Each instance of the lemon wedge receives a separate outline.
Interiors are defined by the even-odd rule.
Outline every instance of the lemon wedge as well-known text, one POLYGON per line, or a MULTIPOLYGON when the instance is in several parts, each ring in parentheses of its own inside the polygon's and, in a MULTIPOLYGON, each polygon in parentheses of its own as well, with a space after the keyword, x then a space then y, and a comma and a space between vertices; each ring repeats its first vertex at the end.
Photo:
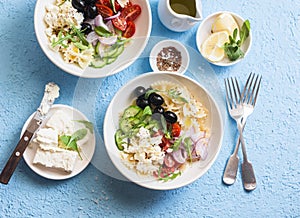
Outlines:
POLYGON ((224 43, 229 42, 229 35, 227 31, 221 31, 219 32, 213 33, 206 39, 202 45, 201 54, 207 59, 213 62, 217 62, 222 60, 224 58, 225 54, 224 49, 223 47, 224 43))
POLYGON ((239 31, 239 28, 235 20, 231 14, 227 13, 222 13, 217 17, 212 25, 212 29, 211 29, 214 34, 214 32, 227 31, 228 33, 228 34, 232 35, 234 30, 237 28, 239 31))

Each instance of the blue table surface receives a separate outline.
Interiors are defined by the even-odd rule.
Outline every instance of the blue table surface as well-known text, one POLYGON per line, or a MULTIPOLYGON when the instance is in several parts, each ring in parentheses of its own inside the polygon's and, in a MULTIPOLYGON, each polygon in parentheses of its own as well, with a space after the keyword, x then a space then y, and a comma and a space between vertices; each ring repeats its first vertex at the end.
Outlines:
MULTIPOLYGON (((134 217, 160 217, 164 216, 187 217, 300 217, 300 136, 299 131, 300 83, 300 1, 296 0, 228 1, 217 0, 213 1, 202 0, 204 18, 214 12, 225 10, 234 12, 250 20, 253 37, 253 42, 251 50, 247 57, 240 63, 231 67, 219 67, 211 65, 219 84, 220 91, 224 94, 223 79, 230 76, 235 76, 241 81, 245 81, 250 72, 262 74, 262 84, 256 108, 249 120, 244 134, 247 144, 248 155, 254 166, 258 184, 256 190, 249 192, 243 190, 240 170, 235 185, 227 186, 221 182, 225 164, 233 149, 236 140, 235 123, 224 111, 225 121, 224 136, 220 152, 215 162, 207 173, 190 185, 170 191, 157 191, 146 189, 121 179, 117 179, 104 172, 92 163, 80 174, 70 179, 60 181, 48 180, 34 173, 22 159, 8 185, 0 185, 0 217, 134 217)), ((27 118, 39 104, 45 84, 50 81, 56 82, 61 87, 61 97, 55 102, 74 106, 74 93, 79 83, 106 84, 97 95, 108 102, 119 87, 135 76, 134 72, 140 74, 151 70, 148 60, 141 65, 138 60, 125 70, 115 75, 102 79, 81 79, 64 72, 53 64, 43 53, 35 37, 33 22, 35 1, 1 0, 0 5, 0 64, 1 68, 0 79, 0 168, 3 167, 18 141, 21 129, 27 118)), ((150 0, 153 22, 151 37, 166 37, 178 40, 196 50, 196 33, 198 25, 183 34, 170 31, 163 26, 159 20, 157 13, 158 0, 150 0)), ((102 122, 100 117, 96 125, 97 129, 102 129, 102 122)), ((89 94, 89 87, 85 87, 81 92, 89 94)), ((107 107, 96 108, 104 114, 107 107)))

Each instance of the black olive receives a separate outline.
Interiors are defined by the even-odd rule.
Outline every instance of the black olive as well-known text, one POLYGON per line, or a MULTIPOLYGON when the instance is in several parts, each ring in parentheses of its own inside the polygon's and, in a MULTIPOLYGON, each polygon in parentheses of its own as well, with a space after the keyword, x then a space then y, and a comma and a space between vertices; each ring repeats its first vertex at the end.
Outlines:
POLYGON ((72 6, 80 12, 84 12, 85 4, 86 3, 82 0, 72 0, 72 6))
POLYGON ((85 0, 85 4, 88 5, 95 5, 95 4, 97 0, 85 0))
POLYGON ((96 6, 94 5, 88 5, 90 6, 86 6, 84 10, 84 17, 86 18, 93 19, 98 15, 98 11, 96 6))
POLYGON ((159 106, 163 104, 164 103, 164 99, 158 94, 156 93, 152 93, 148 96, 150 97, 148 98, 150 103, 155 106, 159 106))
POLYGON ((164 108, 162 106, 158 106, 154 108, 153 113, 165 114, 164 113, 164 108))
POLYGON ((136 105, 143 109, 147 106, 149 105, 149 103, 147 99, 143 98, 139 97, 141 98, 137 98, 136 101, 136 105))
POLYGON ((143 86, 140 86, 136 87, 134 92, 137 97, 139 97, 145 94, 146 90, 143 86))
POLYGON ((177 117, 177 116, 174 112, 170 111, 166 111, 165 113, 164 111, 164 116, 167 122, 168 123, 172 123, 170 124, 176 123, 178 118, 177 117))
POLYGON ((88 23, 82 23, 81 26, 81 31, 83 31, 83 33, 87 35, 88 34, 92 31, 92 26, 88 23))

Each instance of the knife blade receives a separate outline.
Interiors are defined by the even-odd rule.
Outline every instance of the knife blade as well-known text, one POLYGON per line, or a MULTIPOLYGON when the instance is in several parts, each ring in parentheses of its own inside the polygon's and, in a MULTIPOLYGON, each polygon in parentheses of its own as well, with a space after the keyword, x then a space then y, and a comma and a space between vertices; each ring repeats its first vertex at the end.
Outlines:
POLYGON ((7 185, 18 164, 25 150, 32 138, 34 134, 39 128, 42 124, 45 119, 55 100, 55 99, 59 97, 59 87, 55 83, 51 82, 46 84, 43 97, 39 107, 34 114, 33 118, 32 118, 23 134, 18 143, 7 162, 0 175, 0 182, 7 185))

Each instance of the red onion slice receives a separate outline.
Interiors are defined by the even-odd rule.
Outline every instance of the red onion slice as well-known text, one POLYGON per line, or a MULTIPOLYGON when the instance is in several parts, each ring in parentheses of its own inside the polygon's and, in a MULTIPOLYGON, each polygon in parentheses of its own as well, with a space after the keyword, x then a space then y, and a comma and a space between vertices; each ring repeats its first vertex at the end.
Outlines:
POLYGON ((99 35, 95 34, 97 33, 93 31, 89 33, 86 37, 86 38, 88 42, 93 44, 94 43, 99 39, 99 35))
POLYGON ((120 16, 121 12, 119 11, 118 10, 117 14, 114 15, 106 18, 103 19, 105 20, 111 20, 120 16))
POLYGON ((200 139, 196 144, 195 148, 196 154, 200 156, 202 160, 205 160, 207 158, 208 152, 206 144, 205 145, 206 140, 204 140, 200 139))
POLYGON ((100 14, 96 16, 94 20, 95 20, 95 26, 98 27, 96 26, 101 26, 102 27, 108 31, 109 31, 109 29, 106 24, 105 24, 101 15, 100 14))
POLYGON ((187 151, 186 153, 185 149, 178 149, 178 150, 173 152, 172 155, 174 159, 176 162, 181 164, 185 163, 185 162, 187 158, 187 151))
POLYGON ((107 45, 111 45, 115 44, 117 40, 117 36, 115 34, 114 36, 106 37, 99 37, 99 41, 104 44, 107 45))
POLYGON ((164 160, 164 164, 169 168, 173 167, 175 164, 175 162, 172 156, 173 155, 168 154, 166 156, 165 154, 164 160))

